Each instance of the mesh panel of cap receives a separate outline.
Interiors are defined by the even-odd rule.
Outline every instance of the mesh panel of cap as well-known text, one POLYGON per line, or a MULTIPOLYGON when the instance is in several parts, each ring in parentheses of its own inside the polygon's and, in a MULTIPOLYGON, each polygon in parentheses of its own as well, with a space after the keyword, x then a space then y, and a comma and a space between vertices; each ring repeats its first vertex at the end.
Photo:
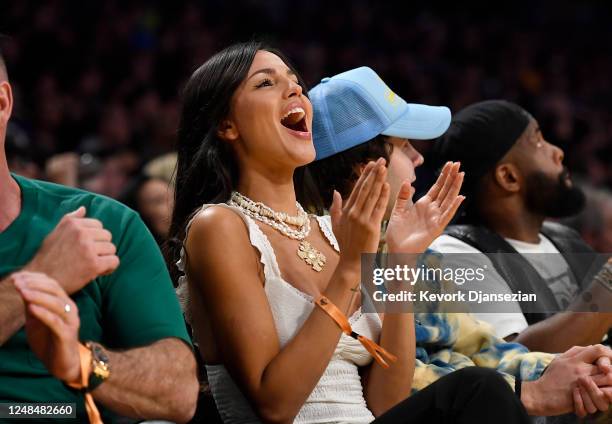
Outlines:
POLYGON ((371 121, 376 124, 380 125, 380 120, 376 113, 369 104, 364 101, 362 97, 357 95, 353 89, 347 87, 336 91, 333 96, 330 96, 327 100, 328 111, 329 115, 333 117, 332 122, 336 136, 358 125, 362 125, 367 122, 371 121))
POLYGON ((324 119, 322 119, 322 112, 316 109, 314 114, 314 118, 312 123, 313 129, 312 131, 314 139, 314 135, 318 135, 319 138, 328 138, 332 135, 328 133, 328 132, 324 124, 324 119))

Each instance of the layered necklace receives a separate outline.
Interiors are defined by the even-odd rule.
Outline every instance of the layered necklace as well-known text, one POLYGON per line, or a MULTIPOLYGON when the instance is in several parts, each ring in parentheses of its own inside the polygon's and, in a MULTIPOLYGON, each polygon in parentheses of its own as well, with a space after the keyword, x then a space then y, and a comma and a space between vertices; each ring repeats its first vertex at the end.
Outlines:
POLYGON ((254 219, 264 223, 275 229, 287 237, 300 241, 297 252, 297 256, 313 268, 316 272, 321 272, 326 262, 326 256, 304 239, 309 235, 311 227, 309 217, 300 204, 296 202, 298 212, 298 216, 291 216, 283 212, 276 211, 261 202, 256 202, 238 192, 232 192, 229 204, 242 210, 245 214, 254 219))

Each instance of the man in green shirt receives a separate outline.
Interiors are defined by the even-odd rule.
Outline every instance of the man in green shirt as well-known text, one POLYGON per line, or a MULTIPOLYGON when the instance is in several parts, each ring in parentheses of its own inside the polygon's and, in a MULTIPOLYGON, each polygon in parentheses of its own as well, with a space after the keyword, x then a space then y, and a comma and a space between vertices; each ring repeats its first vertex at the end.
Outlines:
POLYGON ((136 212, 109 198, 75 189, 28 179, 10 174, 4 149, 6 130, 12 107, 12 94, 4 63, 0 54, 0 353, 0 402, 76 402, 79 421, 87 418, 83 394, 64 383, 86 382, 104 420, 111 423, 118 415, 138 419, 165 419, 179 422, 188 421, 194 414, 198 390, 195 360, 178 303, 164 262, 154 240, 136 212), (82 376, 80 359, 84 344, 92 359, 86 375, 82 376))

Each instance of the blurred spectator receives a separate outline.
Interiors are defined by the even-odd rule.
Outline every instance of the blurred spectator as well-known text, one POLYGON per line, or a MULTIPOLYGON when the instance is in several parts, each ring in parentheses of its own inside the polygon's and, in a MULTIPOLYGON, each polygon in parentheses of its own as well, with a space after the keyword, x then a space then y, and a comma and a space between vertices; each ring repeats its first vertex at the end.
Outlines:
MULTIPOLYGON (((612 78, 612 2, 555 2, 551 0, 520 1, 490 9, 427 3, 381 2, 370 0, 327 2, 322 0, 288 3, 278 0, 194 1, 178 0, 171 2, 133 0, 92 2, 47 0, 4 3, 0 17, 1 44, 10 72, 15 95, 14 120, 29 141, 27 152, 20 149, 11 162, 12 171, 43 177, 44 159, 66 152, 79 153, 79 185, 116 198, 138 168, 152 158, 173 151, 182 85, 193 70, 214 52, 236 40, 260 36, 287 53, 311 86, 324 77, 361 65, 371 66, 408 101, 451 105, 453 112, 482 99, 503 98, 519 103, 538 117, 548 140, 564 149, 569 170, 595 186, 612 189, 612 78)), ((433 172, 426 161, 417 180, 426 185, 433 172)), ((58 171, 56 162, 49 164, 52 175, 58 171)))
POLYGON ((99 125, 95 134, 84 139, 79 146, 79 150, 90 152, 101 152, 128 147, 131 143, 132 131, 132 123, 129 117, 126 108, 120 104, 110 104, 105 108, 101 117, 99 125))
POLYGON ((28 178, 41 178, 41 173, 31 141, 25 132, 13 123, 9 123, 7 130, 7 134, 5 142, 5 149, 9 168, 11 171, 28 178))
POLYGON ((47 180, 55 183, 72 187, 79 187, 79 154, 72 152, 68 152, 66 153, 58 154, 51 157, 45 164, 45 172, 47 180))
POLYGON ((174 201, 173 187, 172 189, 165 180, 155 177, 144 175, 140 175, 133 180, 120 199, 125 204, 138 212, 160 246, 167 238, 174 201))
POLYGON ((177 155, 173 152, 161 156, 150 161, 144 168, 144 173, 149 176, 159 178, 165 181, 169 184, 174 185, 174 174, 176 166, 177 159, 177 155))
POLYGON ((576 216, 564 221, 565 224, 570 226, 577 230, 581 235, 583 239, 597 251, 601 253, 612 253, 612 192, 601 189, 597 189, 590 185, 581 183, 581 187, 586 196, 586 202, 585 207, 581 213, 576 216))
POLYGON ((118 198, 129 183, 132 175, 134 175, 139 168, 140 162, 138 155, 134 152, 130 150, 120 150, 114 153, 92 158, 90 164, 80 163, 80 173, 85 174, 80 176, 80 187, 98 193, 114 198, 118 198), (97 166, 97 172, 94 171, 97 166), (85 172, 83 168, 87 169, 85 172))

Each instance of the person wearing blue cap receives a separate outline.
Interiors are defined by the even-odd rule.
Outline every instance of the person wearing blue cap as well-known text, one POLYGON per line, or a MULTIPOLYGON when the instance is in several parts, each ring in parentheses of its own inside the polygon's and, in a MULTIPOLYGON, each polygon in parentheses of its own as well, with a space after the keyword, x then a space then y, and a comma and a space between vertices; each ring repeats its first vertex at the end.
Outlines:
MULTIPOLYGON (((367 67, 361 67, 337 75, 332 78, 325 78, 309 93, 313 103, 318 106, 314 109, 313 134, 317 135, 313 140, 316 150, 316 161, 309 166, 313 174, 335 184, 318 183, 320 198, 312 199, 315 195, 310 195, 309 203, 320 213, 329 206, 334 186, 343 198, 350 193, 349 185, 339 185, 337 180, 346 181, 353 173, 355 162, 363 163, 370 159, 385 158, 388 162, 392 154, 396 157, 389 165, 389 173, 398 177, 389 179, 392 199, 396 197, 404 180, 415 181, 414 168, 423 163, 423 157, 410 145, 409 139, 424 140, 434 139, 444 133, 452 120, 450 110, 443 106, 437 107, 407 103, 387 86, 374 71, 367 67), (340 152, 345 152, 329 161, 324 160, 340 152), (373 143, 363 142, 375 139, 373 143)), ((458 175, 459 164, 455 162, 449 170, 458 175)), ((386 215, 388 219, 393 203, 387 206, 386 215)))
MULTIPOLYGON (((447 108, 408 104, 396 94, 369 68, 361 67, 324 79, 309 92, 314 111, 313 126, 313 140, 317 153, 317 161, 307 167, 319 191, 319 196, 304 192, 302 196, 310 208, 320 211, 328 208, 333 193, 339 192, 343 196, 350 192, 368 161, 383 157, 388 163, 388 181, 392 192, 402 191, 414 181, 414 168, 422 164, 423 158, 410 144, 410 139, 433 139, 443 134, 450 125, 450 112, 447 108)), ((416 359, 413 387, 414 392, 423 389, 441 377, 467 367, 479 366, 497 370, 515 391, 530 415, 546 416, 574 412, 582 416, 595 405, 601 410, 608 409, 612 393, 609 388, 600 388, 596 386, 606 386, 611 374, 607 362, 600 359, 610 357, 610 350, 600 345, 586 348, 573 348, 555 360, 553 355, 529 351, 519 343, 509 343, 496 336, 492 328, 469 314, 438 313, 415 313, 416 331, 416 359), (597 360, 598 374, 592 378, 578 370, 592 366, 597 360), (580 357, 574 356, 577 351, 582 352, 580 357), (567 358, 572 358, 573 362, 569 365, 567 358)), ((413 204, 411 198, 406 204, 415 220, 432 204, 431 191, 413 204)), ((380 251, 385 252, 389 242, 396 238, 390 223, 382 239, 380 251)), ((425 264, 434 253, 425 246, 409 253, 423 253, 425 264)), ((458 164, 447 162, 441 174, 458 171, 458 164)), ((385 218, 393 221, 396 211, 389 204, 385 218)))

